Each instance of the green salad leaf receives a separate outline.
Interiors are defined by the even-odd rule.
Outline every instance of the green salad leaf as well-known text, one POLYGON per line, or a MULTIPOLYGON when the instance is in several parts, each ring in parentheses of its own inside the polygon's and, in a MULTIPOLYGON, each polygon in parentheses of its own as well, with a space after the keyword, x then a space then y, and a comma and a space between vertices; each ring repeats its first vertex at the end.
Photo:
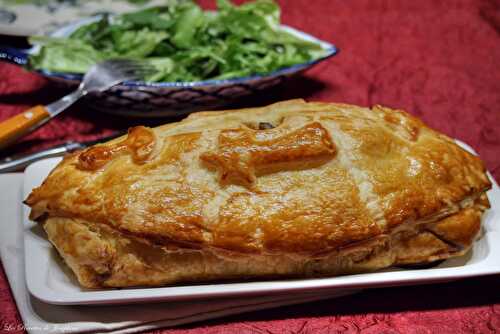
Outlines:
POLYGON ((70 72, 83 73, 87 71, 92 65, 105 59, 103 53, 98 51, 90 45, 80 40, 67 39, 69 40, 46 37, 32 37, 31 43, 46 45, 50 45, 50 47, 42 47, 39 53, 30 57, 30 62, 36 65, 37 68, 60 72, 70 72))
POLYGON ((96 62, 113 58, 126 58, 137 59, 149 62, 156 69, 156 73, 145 79, 152 82, 167 81, 197 81, 209 79, 224 79, 272 72, 281 68, 314 60, 323 56, 327 53, 319 44, 301 39, 283 30, 280 26, 280 8, 273 0, 257 0, 238 6, 234 5, 228 0, 217 0, 217 12, 204 11, 193 1, 174 0, 163 6, 154 7, 113 17, 105 16, 95 22, 80 27, 67 38, 32 37, 29 42, 41 46, 39 53, 30 57, 30 66, 55 72, 85 73, 96 62))

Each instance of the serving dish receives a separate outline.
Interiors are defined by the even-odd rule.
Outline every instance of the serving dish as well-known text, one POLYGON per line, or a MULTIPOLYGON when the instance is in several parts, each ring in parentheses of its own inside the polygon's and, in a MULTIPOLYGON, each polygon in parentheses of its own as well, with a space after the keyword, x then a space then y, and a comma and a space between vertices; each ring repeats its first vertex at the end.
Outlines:
MULTIPOLYGON (((226 297, 244 295, 275 294, 303 291, 339 290, 415 284, 446 281, 469 277, 500 273, 500 259, 497 255, 500 251, 500 230, 498 226, 500 218, 500 191, 497 184, 493 181, 493 188, 488 193, 492 208, 484 216, 483 233, 470 252, 459 258, 448 260, 433 268, 423 269, 391 269, 372 273, 343 276, 331 278, 307 279, 295 279, 237 283, 205 284, 170 286, 158 288, 140 288, 116 290, 86 290, 81 288, 73 277, 66 270, 53 248, 43 235, 43 228, 28 220, 29 208, 24 205, 23 210, 26 276, 28 291, 37 298, 51 304, 92 304, 123 303, 197 299, 215 297, 226 297)), ((38 186, 60 159, 41 160, 27 168, 25 175, 23 192, 25 197, 30 193, 34 186, 38 186)), ((463 147, 472 152, 466 144, 458 143, 463 147)))
MULTIPOLYGON (((316 60, 283 68, 265 75, 255 75, 246 77, 220 80, 207 80, 195 82, 163 82, 153 83, 137 81, 125 82, 101 93, 90 94, 84 99, 89 107, 101 111, 125 116, 148 117, 164 117, 175 116, 205 109, 219 107, 246 95, 257 94, 264 90, 282 83, 285 79, 302 72, 323 61, 335 55, 338 51, 335 45, 318 39, 308 34, 288 26, 282 25, 282 29, 304 40, 318 43, 325 51, 325 55, 316 60)), ((22 50, 11 48, 0 48, 0 59, 6 59, 21 65, 27 65, 29 55, 37 52, 38 48, 34 47, 27 50, 22 50)), ((82 76, 78 74, 58 73, 43 70, 38 72, 47 78, 58 83, 66 85, 77 85, 81 80, 82 76)), ((80 27, 98 20, 101 16, 89 17, 61 27, 49 34, 53 37, 66 37, 80 27)))

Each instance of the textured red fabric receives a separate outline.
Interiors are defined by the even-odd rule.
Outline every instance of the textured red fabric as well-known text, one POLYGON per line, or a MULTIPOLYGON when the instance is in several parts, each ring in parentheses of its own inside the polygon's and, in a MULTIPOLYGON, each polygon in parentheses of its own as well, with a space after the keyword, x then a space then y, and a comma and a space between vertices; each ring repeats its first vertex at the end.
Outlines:
MULTIPOLYGON (((241 101, 234 106, 263 105, 277 100, 298 97, 314 100, 343 102, 364 105, 381 104, 405 110, 421 118, 429 125, 453 137, 463 140, 477 150, 496 179, 500 180, 500 6, 496 0, 445 1, 425 0, 418 1, 380 0, 300 0, 286 1, 281 3, 285 23, 335 43, 341 50, 340 54, 310 71, 306 74, 260 96, 241 101)), ((500 275, 445 284, 372 290, 340 299, 253 313, 154 333, 360 333, 492 333, 500 331, 500 275)), ((129 120, 89 111, 82 105, 73 108, 27 138, 15 148, 16 152, 35 150, 71 139, 92 139, 142 122, 151 125, 168 121, 129 120)), ((51 102, 64 94, 64 90, 49 85, 43 78, 26 72, 14 66, 0 63, 0 121, 34 104, 51 102)), ((21 324, 4 275, 0 271, 0 324, 16 327, 21 324)), ((208 7, 213 7, 213 1, 199 1, 208 7)))

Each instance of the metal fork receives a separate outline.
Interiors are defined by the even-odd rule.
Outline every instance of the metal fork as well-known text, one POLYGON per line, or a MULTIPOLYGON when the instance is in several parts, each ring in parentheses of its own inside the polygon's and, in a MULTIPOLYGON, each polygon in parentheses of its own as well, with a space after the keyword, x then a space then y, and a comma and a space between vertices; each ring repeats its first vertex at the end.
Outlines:
POLYGON ((93 66, 84 76, 82 81, 77 90, 62 98, 46 106, 40 105, 31 108, 0 123, 0 149, 1 149, 13 143, 18 139, 40 127, 66 109, 82 97, 91 92, 102 92, 124 81, 142 79, 153 72, 152 66, 144 62, 124 59, 113 59, 104 61, 93 66))

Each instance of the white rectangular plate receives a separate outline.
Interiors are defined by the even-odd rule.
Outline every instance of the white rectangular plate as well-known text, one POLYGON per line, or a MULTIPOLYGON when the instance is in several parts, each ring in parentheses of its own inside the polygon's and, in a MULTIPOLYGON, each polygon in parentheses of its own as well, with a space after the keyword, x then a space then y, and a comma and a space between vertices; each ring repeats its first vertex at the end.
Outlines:
MULTIPOLYGON (((476 276, 500 273, 500 191, 497 184, 493 181, 493 188, 488 193, 492 208, 485 214, 483 223, 484 231, 481 237, 474 245, 472 250, 462 257, 448 260, 434 268, 413 270, 391 269, 373 273, 314 279, 295 279, 253 282, 171 286, 159 288, 141 288, 113 290, 86 290, 81 288, 74 277, 64 265, 47 239, 41 227, 28 219, 29 209, 26 205, 23 209, 26 276, 28 289, 33 296, 47 303, 64 305, 79 304, 101 304, 147 302, 173 300, 182 300, 245 295, 263 295, 324 290, 330 291, 386 286, 405 285, 447 281, 476 276)), ((26 168, 23 191, 25 199, 34 187, 39 186, 60 159, 55 158, 37 162, 26 168)), ((468 146, 458 143, 463 147, 472 152, 468 146)))

